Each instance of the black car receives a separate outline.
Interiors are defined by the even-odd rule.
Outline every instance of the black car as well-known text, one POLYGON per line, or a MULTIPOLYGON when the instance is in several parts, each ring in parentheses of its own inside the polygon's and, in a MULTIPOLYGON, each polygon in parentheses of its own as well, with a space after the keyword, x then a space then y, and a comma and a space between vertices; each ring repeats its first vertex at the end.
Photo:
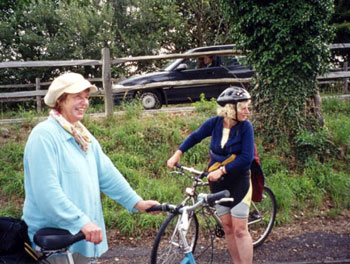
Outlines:
MULTIPOLYGON (((192 58, 182 58, 171 61, 161 70, 141 75, 133 76, 122 81, 117 84, 113 85, 114 95, 113 93, 115 103, 118 104, 122 99, 129 98, 133 98, 139 95, 142 103, 145 109, 159 108, 164 104, 169 104, 198 101, 200 98, 200 94, 204 93, 207 99, 215 98, 226 88, 233 84, 242 86, 244 83, 225 83, 197 84, 201 80, 205 80, 229 78, 248 78, 255 74, 253 70, 239 63, 237 56, 229 55, 207 56, 192 58), (170 83, 161 83, 170 81, 186 81, 197 82, 194 84, 183 84, 180 86, 175 86, 170 83), (140 89, 143 85, 154 83, 160 84, 154 88, 140 89), (128 90, 124 88, 138 86, 136 90, 128 90), (116 93, 116 90, 121 91, 116 93)), ((232 50, 234 45, 223 45, 219 46, 214 46, 197 48, 187 51, 185 54, 200 52, 218 51, 225 50, 232 50)))

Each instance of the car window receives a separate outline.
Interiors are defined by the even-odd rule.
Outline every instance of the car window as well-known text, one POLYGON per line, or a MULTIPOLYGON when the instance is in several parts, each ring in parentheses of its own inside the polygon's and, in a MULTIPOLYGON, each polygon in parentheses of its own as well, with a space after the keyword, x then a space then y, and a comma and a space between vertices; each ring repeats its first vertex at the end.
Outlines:
POLYGON ((197 62, 197 58, 186 58, 188 59, 184 59, 181 63, 182 64, 186 64, 187 66, 187 70, 196 69, 197 62))
POLYGON ((239 65, 239 63, 236 56, 221 56, 221 62, 223 66, 231 67, 237 65, 239 65))

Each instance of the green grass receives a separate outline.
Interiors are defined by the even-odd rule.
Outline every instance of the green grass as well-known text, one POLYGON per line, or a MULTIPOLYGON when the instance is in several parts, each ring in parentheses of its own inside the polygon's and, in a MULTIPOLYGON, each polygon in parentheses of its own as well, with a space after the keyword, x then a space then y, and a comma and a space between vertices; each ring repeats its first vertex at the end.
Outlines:
MULTIPOLYGON (((349 102, 341 102, 332 99, 323 101, 323 112, 327 128, 315 135, 301 134, 298 141, 303 159, 302 164, 295 164, 301 161, 292 159, 291 151, 295 150, 285 146, 276 146, 272 149, 267 149, 261 137, 256 139, 258 149, 266 177, 266 182, 276 194, 278 208, 277 223, 281 225, 294 220, 294 215, 304 212, 308 216, 317 215, 319 210, 324 209, 324 204, 331 205, 327 213, 336 216, 344 209, 350 209, 350 179, 349 156, 350 137, 349 102), (310 149, 317 153, 310 154, 310 149)), ((124 114, 106 118, 95 119, 87 116, 82 122, 99 141, 103 149, 136 191, 145 199, 154 199, 159 201, 176 203, 181 201, 186 186, 191 184, 188 179, 171 173, 166 167, 166 162, 186 136, 197 128, 210 116, 215 115, 216 105, 204 100, 195 104, 196 109, 194 113, 183 115, 142 115, 142 108, 135 102, 123 105, 118 108, 124 110, 124 114)), ((20 216, 24 196, 22 159, 25 143, 29 132, 36 124, 33 112, 20 111, 17 116, 12 113, 2 116, 26 117, 29 121, 19 124, 11 124, 1 125, 0 132, 0 200, 1 204, 0 215, 20 216)), ((164 215, 155 215, 130 213, 107 197, 103 196, 103 207, 107 228, 118 228, 123 233, 140 235, 146 232, 154 232, 164 219, 164 215)), ((183 155, 181 162, 202 170, 207 167, 209 138, 208 138, 183 155)), ((104 108, 97 106, 98 111, 104 108)))

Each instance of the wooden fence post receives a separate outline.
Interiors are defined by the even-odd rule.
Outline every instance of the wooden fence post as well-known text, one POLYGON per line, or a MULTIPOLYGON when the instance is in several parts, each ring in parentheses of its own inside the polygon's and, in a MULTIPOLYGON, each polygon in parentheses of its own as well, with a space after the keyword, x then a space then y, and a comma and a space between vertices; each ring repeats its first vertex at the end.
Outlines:
MULTIPOLYGON (((36 96, 37 112, 39 113, 43 112, 42 111, 41 96, 36 96)), ((40 80, 41 80, 40 78, 36 78, 35 80, 36 84, 36 91, 39 91, 41 87, 40 86, 40 80)))
POLYGON ((325 123, 321 112, 321 98, 317 84, 315 84, 316 86, 317 91, 315 95, 314 96, 314 112, 316 116, 321 127, 324 127, 325 123))
POLYGON ((111 73, 111 69, 110 52, 109 48, 103 48, 102 51, 102 79, 104 91, 105 112, 106 116, 112 116, 113 114, 113 96, 112 92, 111 73))
MULTIPOLYGON (((349 93, 348 92, 348 78, 344 78, 343 90, 343 94, 349 93)), ((344 71, 348 71, 348 61, 345 61, 343 65, 343 69, 344 71)))

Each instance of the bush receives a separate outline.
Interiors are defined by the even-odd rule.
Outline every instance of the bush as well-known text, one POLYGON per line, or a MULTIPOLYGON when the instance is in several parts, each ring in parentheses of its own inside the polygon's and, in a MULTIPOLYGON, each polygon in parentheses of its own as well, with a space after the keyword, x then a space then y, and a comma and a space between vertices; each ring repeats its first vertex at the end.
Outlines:
POLYGON ((299 131, 298 135, 295 138, 295 142, 294 147, 295 157, 303 164, 310 159, 315 158, 323 162, 326 158, 329 159, 336 151, 334 145, 331 141, 328 131, 324 129, 320 129, 320 130, 312 132, 313 131, 299 131))
MULTIPOLYGON (((163 202, 179 203, 183 197, 184 188, 191 185, 191 180, 179 175, 171 174, 166 165, 166 161, 189 134, 200 126, 212 113, 195 112, 187 115, 167 115, 161 114, 154 116, 142 115, 137 105, 134 111, 131 104, 129 109, 123 114, 108 118, 95 119, 87 117, 82 121, 91 133, 95 135, 104 150, 135 190, 145 199, 154 199, 163 202)), ((325 118, 329 130, 320 131, 314 134, 303 132, 299 135, 298 148, 291 150, 288 145, 264 145, 264 139, 261 134, 256 140, 264 172, 266 176, 266 183, 274 192, 276 196, 278 209, 277 222, 281 224, 293 221, 294 215, 305 210, 311 214, 321 208, 322 201, 328 200, 333 208, 350 208, 350 199, 349 195, 350 179, 349 156, 340 157, 326 151, 330 148, 328 140, 331 134, 336 145, 331 148, 339 148, 341 140, 334 140, 335 136, 342 130, 340 126, 330 125, 337 120, 333 114, 326 113, 325 118), (296 154, 304 158, 302 166, 295 170, 294 161, 291 157, 296 154), (328 158, 320 162, 320 156, 328 158)), ((23 166, 22 162, 25 143, 28 135, 34 123, 29 125, 17 124, 2 126, 0 132, 0 183, 2 203, 1 215, 21 216, 21 208, 24 196, 23 179, 23 166)), ((107 228, 117 228, 121 231, 128 234, 140 233, 157 228, 165 215, 151 216, 147 214, 130 214, 123 208, 107 197, 103 196, 103 207, 107 228)), ((206 169, 209 159, 208 152, 209 142, 208 138, 184 154, 181 163, 202 170, 206 169)), ((213 103, 204 101, 200 103, 205 108, 211 109, 213 103)), ((347 121, 345 115, 338 114, 344 125, 347 121)))

